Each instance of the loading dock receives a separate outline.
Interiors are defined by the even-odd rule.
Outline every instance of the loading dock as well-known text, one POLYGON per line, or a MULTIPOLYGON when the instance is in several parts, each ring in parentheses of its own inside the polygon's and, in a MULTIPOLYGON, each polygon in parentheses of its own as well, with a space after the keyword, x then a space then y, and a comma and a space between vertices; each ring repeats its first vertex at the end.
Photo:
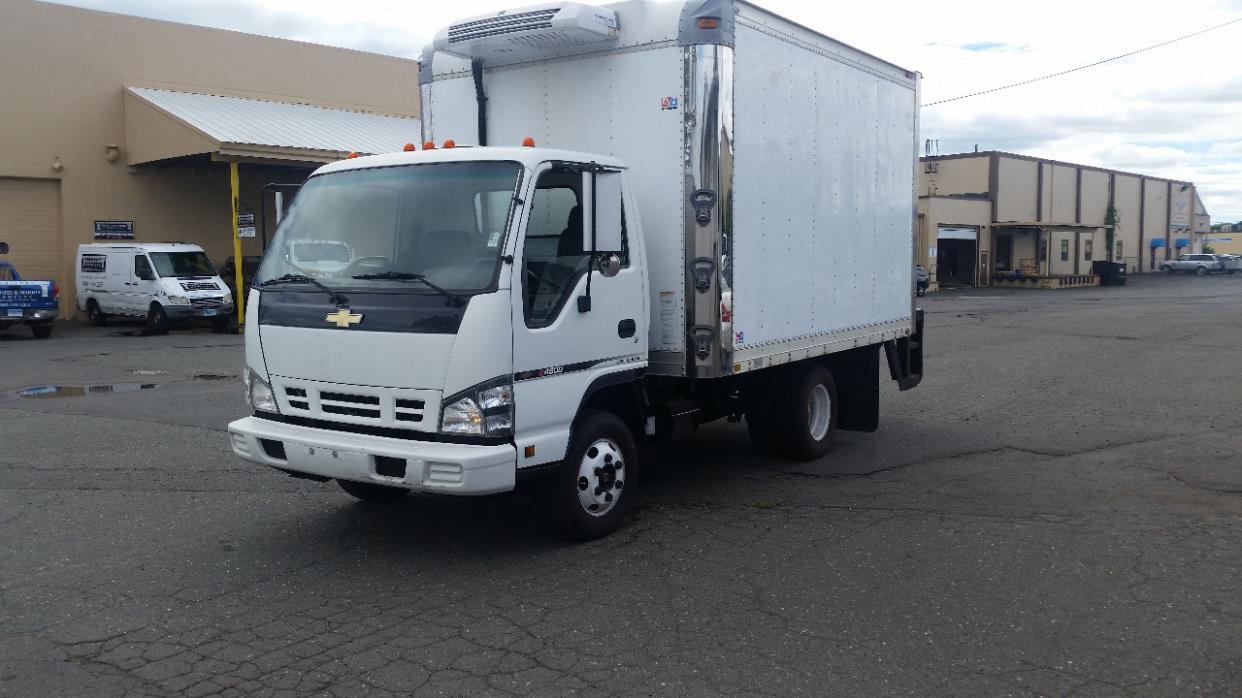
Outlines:
POLYGON ((937 257, 936 272, 940 288, 963 287, 972 287, 977 285, 978 273, 978 228, 971 226, 954 227, 942 226, 937 229, 937 257))

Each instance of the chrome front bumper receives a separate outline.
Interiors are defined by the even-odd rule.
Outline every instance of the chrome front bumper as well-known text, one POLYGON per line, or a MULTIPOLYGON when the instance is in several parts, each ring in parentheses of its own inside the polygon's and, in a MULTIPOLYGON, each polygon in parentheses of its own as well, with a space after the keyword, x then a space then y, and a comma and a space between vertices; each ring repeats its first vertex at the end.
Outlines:
POLYGON ((477 445, 416 441, 327 430, 288 424, 255 417, 247 417, 228 424, 233 451, 243 459, 271 467, 324 477, 399 487, 419 491, 461 495, 483 495, 513 490, 516 478, 516 448, 512 445, 477 445))

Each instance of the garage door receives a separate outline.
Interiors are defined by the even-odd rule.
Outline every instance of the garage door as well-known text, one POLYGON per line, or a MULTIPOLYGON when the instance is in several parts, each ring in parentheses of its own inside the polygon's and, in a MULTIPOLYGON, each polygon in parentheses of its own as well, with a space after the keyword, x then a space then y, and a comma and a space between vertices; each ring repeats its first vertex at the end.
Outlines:
POLYGON ((0 178, 0 241, 9 243, 10 251, 4 258, 14 265, 23 278, 58 280, 63 288, 72 287, 72 279, 65 279, 65 263, 60 215, 60 199, 59 180, 0 178))

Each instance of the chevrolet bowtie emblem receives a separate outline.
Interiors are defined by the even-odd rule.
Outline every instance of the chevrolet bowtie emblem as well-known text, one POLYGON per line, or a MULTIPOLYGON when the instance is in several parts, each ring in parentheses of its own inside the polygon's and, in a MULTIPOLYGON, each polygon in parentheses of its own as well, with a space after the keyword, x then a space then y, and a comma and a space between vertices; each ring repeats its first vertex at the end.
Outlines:
POLYGON ((348 308, 340 308, 335 313, 327 314, 324 321, 335 323, 338 328, 348 328, 353 325, 360 323, 364 315, 352 313, 348 308))

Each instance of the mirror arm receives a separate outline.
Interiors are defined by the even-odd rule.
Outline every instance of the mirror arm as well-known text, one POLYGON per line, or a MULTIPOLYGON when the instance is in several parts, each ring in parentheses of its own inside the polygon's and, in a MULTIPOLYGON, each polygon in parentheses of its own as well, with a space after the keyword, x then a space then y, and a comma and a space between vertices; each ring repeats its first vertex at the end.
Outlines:
POLYGON ((593 161, 590 165, 591 188, 590 186, 591 220, 590 219, 591 242, 590 249, 587 254, 588 265, 585 294, 577 298, 578 311, 581 313, 590 312, 592 307, 591 285, 593 268, 595 260, 596 238, 596 190, 595 181, 598 164, 593 161))

